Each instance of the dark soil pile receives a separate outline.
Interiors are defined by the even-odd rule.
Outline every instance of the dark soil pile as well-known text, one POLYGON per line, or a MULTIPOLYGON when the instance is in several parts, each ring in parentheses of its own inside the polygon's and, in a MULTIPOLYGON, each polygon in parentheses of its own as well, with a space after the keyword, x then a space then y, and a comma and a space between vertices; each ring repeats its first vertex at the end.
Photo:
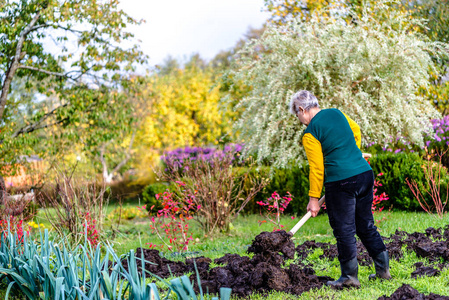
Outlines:
POLYGON ((438 294, 431 293, 428 295, 423 294, 418 291, 407 284, 404 284, 399 288, 389 297, 385 295, 378 298, 378 300, 406 300, 410 299, 419 300, 449 300, 449 296, 436 295, 438 294))
MULTIPOLYGON (((439 269, 445 268, 449 266, 449 225, 444 228, 437 229, 430 227, 423 233, 415 232, 410 234, 404 231, 397 231, 388 238, 383 238, 387 249, 389 253, 390 259, 401 259, 403 255, 402 247, 405 246, 407 250, 415 252, 419 258, 427 258, 430 263, 437 264, 439 269)), ((317 248, 323 249, 323 253, 320 258, 326 258, 332 260, 338 256, 337 248, 335 244, 325 243, 318 243, 314 241, 308 241, 296 247, 296 251, 302 261, 317 248)), ((357 240, 357 257, 359 265, 364 266, 370 266, 373 262, 365 248, 361 242, 357 240)), ((412 277, 419 276, 438 276, 439 271, 431 267, 425 267, 421 265, 412 273, 412 277)))
MULTIPOLYGON (((137 248, 135 254, 137 266, 137 269, 140 274, 142 273, 142 265, 144 265, 145 269, 149 272, 153 274, 163 278, 167 278, 171 276, 180 276, 188 272, 195 271, 195 267, 193 259, 186 259, 185 263, 180 261, 172 261, 165 258, 161 257, 158 250, 153 249, 137 248), (142 263, 141 258, 142 253, 143 255, 144 262, 142 263)), ((213 261, 209 258, 203 257, 198 257, 194 259, 198 269, 198 270, 209 269, 209 264, 213 261)), ((121 262, 123 266, 126 270, 129 270, 129 265, 126 259, 121 262)))
MULTIPOLYGON (((252 258, 235 254, 228 254, 213 261, 221 266, 209 269, 210 258, 200 257, 194 259, 188 259, 184 262, 177 262, 161 257, 158 251, 151 249, 137 248, 136 255, 138 272, 142 273, 141 253, 144 257, 146 270, 163 278, 167 278, 172 275, 179 276, 189 272, 193 272, 190 279, 195 283, 195 288, 198 292, 196 269, 200 275, 203 292, 217 293, 221 287, 231 287, 233 294, 240 296, 247 296, 254 292, 282 291, 298 295, 313 288, 320 288, 326 281, 334 279, 326 276, 317 276, 312 268, 305 267, 302 263, 292 264, 286 269, 284 265, 285 261, 293 259, 295 254, 295 246, 291 239, 291 235, 284 231, 263 232, 256 237, 252 244, 247 251, 254 254, 252 258)), ((127 260, 123 260, 122 264, 125 269, 129 268, 127 260)))
MULTIPOLYGON (((335 244, 316 242, 314 240, 308 241, 296 247, 296 251, 301 261, 307 258, 308 254, 314 251, 319 248, 323 250, 323 254, 318 257, 321 259, 326 258, 332 260, 338 257, 338 252, 337 247, 335 244)), ((357 257, 359 265, 364 266, 370 266, 373 262, 366 249, 360 241, 357 241, 357 257)))
MULTIPOLYGON (((239 296, 247 296, 254 292, 258 292, 262 293, 273 290, 286 292, 294 294, 300 294, 313 288, 320 288, 327 280, 333 280, 332 278, 323 276, 317 276, 313 269, 304 267, 302 264, 292 264, 287 268, 283 268, 284 260, 294 258, 295 249, 294 244, 291 240, 291 236, 286 231, 279 231, 275 232, 263 232, 259 235, 255 237, 253 244, 249 247, 248 252, 255 254, 252 258, 235 254, 228 254, 221 258, 215 260, 214 262, 218 264, 224 264, 224 266, 211 269, 209 272, 201 274, 201 280, 202 290, 214 293, 218 292, 221 287, 228 287, 232 288, 232 292, 239 296)), ((191 279, 193 282, 196 274, 192 274, 191 279)))
POLYGON ((396 231, 390 238, 386 239, 386 245, 391 257, 397 259, 402 257, 403 255, 401 248, 405 245, 407 249, 416 253, 418 257, 427 258, 430 262, 438 263, 441 259, 445 262, 449 262, 449 225, 442 229, 435 229, 430 227, 423 233, 415 232, 410 234, 403 231, 396 231))
POLYGON ((437 276, 440 274, 440 271, 432 267, 428 266, 424 266, 422 262, 417 262, 419 263, 415 263, 414 265, 416 269, 411 275, 412 278, 416 278, 422 276, 426 276, 430 277, 437 276))

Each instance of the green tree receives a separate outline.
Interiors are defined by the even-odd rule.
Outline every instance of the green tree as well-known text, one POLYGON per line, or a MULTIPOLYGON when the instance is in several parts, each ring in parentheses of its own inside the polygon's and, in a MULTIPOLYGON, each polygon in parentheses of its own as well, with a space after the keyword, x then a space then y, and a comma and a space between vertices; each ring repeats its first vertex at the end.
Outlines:
POLYGON ((321 18, 313 18, 308 22, 293 21, 284 27, 270 27, 259 40, 248 44, 245 49, 247 56, 243 55, 236 62, 236 71, 231 71, 231 74, 252 88, 248 96, 241 98, 237 106, 245 110, 233 128, 240 133, 246 144, 245 151, 256 152, 259 161, 269 159, 273 161, 275 166, 285 166, 292 160, 299 162, 303 160, 304 154, 301 144, 301 136, 304 129, 294 117, 288 113, 288 105, 291 97, 296 91, 305 89, 311 91, 318 97, 323 108, 334 107, 341 109, 361 125, 365 144, 373 141, 382 142, 390 137, 400 137, 418 144, 423 144, 423 131, 431 129, 430 119, 441 116, 433 106, 416 92, 420 86, 428 86, 428 71, 436 68, 430 53, 436 56, 446 54, 449 45, 430 41, 424 36, 418 33, 409 31, 410 23, 403 15, 395 11, 385 11, 385 6, 379 5, 372 9, 384 10, 381 23, 375 18, 377 12, 367 11, 355 24, 349 24, 335 17, 321 18), (259 44, 270 50, 254 60, 252 56, 259 44))
MULTIPOLYGON (((105 112, 113 106, 120 107, 124 98, 110 96, 122 88, 123 81, 137 64, 145 62, 147 58, 133 41, 133 35, 125 31, 128 24, 137 24, 141 23, 117 8, 118 0, 107 1, 75 0, 60 1, 56 0, 30 0, 10 1, 2 1, 0 8, 0 137, 3 162, 12 162, 18 155, 33 152, 43 155, 50 155, 56 152, 56 148, 48 148, 65 138, 76 144, 80 142, 79 130, 81 123, 90 127, 104 126, 100 119, 106 116, 105 112), (21 93, 15 93, 14 88, 20 86, 21 93), (23 98, 24 90, 29 96, 23 98), (82 123, 95 120, 93 123, 82 123)), ((111 133, 106 130, 101 131, 104 135, 96 137, 99 142, 109 140, 111 133)))

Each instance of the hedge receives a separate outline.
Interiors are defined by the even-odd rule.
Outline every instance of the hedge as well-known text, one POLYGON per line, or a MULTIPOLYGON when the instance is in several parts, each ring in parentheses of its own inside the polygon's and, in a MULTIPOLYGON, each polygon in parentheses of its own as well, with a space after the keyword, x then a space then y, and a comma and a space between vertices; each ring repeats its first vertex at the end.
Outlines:
MULTIPOLYGON (((382 185, 378 187, 378 194, 384 192, 389 196, 389 200, 381 204, 387 209, 413 211, 423 211, 419 203, 416 199, 406 183, 405 179, 414 180, 421 183, 420 189, 428 203, 433 203, 430 197, 424 191, 422 183, 425 183, 425 176, 423 168, 424 162, 422 158, 416 153, 384 153, 373 156, 369 161, 375 175, 383 172, 382 176, 376 177, 382 185)), ((260 213, 260 207, 255 202, 268 198, 275 190, 281 196, 286 195, 288 191, 293 195, 293 199, 285 213, 296 215, 303 215, 306 211, 306 207, 309 200, 308 192, 309 186, 309 169, 308 165, 292 165, 288 168, 282 169, 274 169, 270 171, 270 167, 264 166, 249 169, 250 176, 254 176, 271 177, 270 183, 245 207, 244 213, 260 213)), ((155 205, 159 205, 153 194, 164 192, 169 186, 166 184, 156 183, 146 187, 143 194, 144 203, 148 206, 155 205)), ((446 195, 446 188, 449 181, 449 176, 445 168, 442 180, 442 198, 445 199, 446 195)), ((248 171, 247 167, 234 168, 237 175, 248 171)))

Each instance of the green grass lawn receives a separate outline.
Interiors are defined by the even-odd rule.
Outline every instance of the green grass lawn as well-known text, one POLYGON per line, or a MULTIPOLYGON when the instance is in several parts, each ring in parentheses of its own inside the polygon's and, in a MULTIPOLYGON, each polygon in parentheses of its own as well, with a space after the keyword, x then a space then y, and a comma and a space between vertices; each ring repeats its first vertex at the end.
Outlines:
MULTIPOLYGON (((253 295, 248 299, 376 299, 384 294, 389 295, 404 283, 408 283, 413 287, 424 293, 435 293, 449 296, 449 270, 444 270, 439 277, 427 277, 416 279, 411 279, 411 274, 414 270, 413 264, 424 259, 417 258, 414 253, 406 252, 403 258, 399 261, 391 260, 391 273, 394 279, 390 281, 368 281, 368 275, 374 271, 373 267, 359 267, 359 278, 362 285, 360 289, 354 290, 335 291, 325 287, 305 293, 298 297, 283 293, 274 292, 267 295, 253 295)), ((204 235, 194 221, 191 222, 191 231, 194 241, 189 247, 189 251, 214 259, 222 256, 226 253, 237 253, 241 255, 247 255, 246 250, 256 235, 263 231, 271 231, 273 227, 270 223, 265 223, 260 226, 258 220, 263 220, 263 216, 255 215, 245 216, 241 215, 232 222, 232 229, 227 233, 218 233, 212 237, 204 235)), ((130 250, 139 247, 146 247, 146 243, 161 244, 157 237, 150 231, 148 218, 136 218, 132 220, 124 220, 118 225, 113 220, 107 219, 104 224, 103 237, 111 243, 118 254, 125 254, 130 250)), ((389 236, 397 230, 404 230, 408 232, 423 231, 429 227, 443 227, 449 223, 448 215, 441 219, 424 213, 404 212, 382 212, 375 214, 375 220, 381 220, 378 224, 378 228, 382 236, 389 236)), ((311 218, 294 236, 294 241, 297 245, 308 240, 314 240, 318 242, 335 242, 326 214, 322 214, 315 218, 311 218)), ((322 250, 318 249, 308 257, 306 262, 313 264, 317 275, 325 275, 338 278, 340 274, 338 260, 318 259, 322 250)), ((293 219, 286 215, 282 220, 286 230, 292 228, 300 218, 293 219)), ((41 210, 35 219, 46 226, 50 226, 41 210)), ((182 257, 172 255, 168 252, 163 252, 163 255, 175 260, 182 257)), ((107 209, 108 215, 117 205, 110 205, 107 209)), ((129 207, 135 206, 135 203, 124 204, 129 207)))

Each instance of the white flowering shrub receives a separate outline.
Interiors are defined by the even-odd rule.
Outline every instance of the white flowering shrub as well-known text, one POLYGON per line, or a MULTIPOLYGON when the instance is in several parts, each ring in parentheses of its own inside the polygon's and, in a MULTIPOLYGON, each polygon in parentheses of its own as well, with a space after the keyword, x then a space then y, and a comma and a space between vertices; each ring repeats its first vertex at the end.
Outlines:
POLYGON ((401 136, 405 140, 423 145, 423 132, 432 130, 430 119, 440 117, 438 113, 429 102, 417 93, 418 86, 428 86, 429 71, 436 70, 430 54, 440 56, 448 49, 448 45, 431 41, 410 29, 415 21, 411 21, 403 15, 389 11, 380 5, 375 8, 381 13, 365 12, 361 18, 349 25, 342 19, 313 19, 309 22, 302 23, 297 20, 283 27, 270 26, 261 38, 248 43, 236 58, 235 68, 229 74, 238 82, 251 86, 251 91, 243 99, 226 99, 237 104, 235 108, 243 112, 233 127, 246 144, 246 153, 257 153, 258 160, 271 160, 274 166, 284 166, 291 161, 301 162, 305 156, 301 143, 302 134, 305 128, 294 116, 288 113, 288 106, 291 96, 299 90, 309 90, 317 96, 321 108, 338 108, 355 120, 362 129, 363 143, 382 142, 389 138, 401 136), (380 14, 382 22, 374 18, 380 14))

